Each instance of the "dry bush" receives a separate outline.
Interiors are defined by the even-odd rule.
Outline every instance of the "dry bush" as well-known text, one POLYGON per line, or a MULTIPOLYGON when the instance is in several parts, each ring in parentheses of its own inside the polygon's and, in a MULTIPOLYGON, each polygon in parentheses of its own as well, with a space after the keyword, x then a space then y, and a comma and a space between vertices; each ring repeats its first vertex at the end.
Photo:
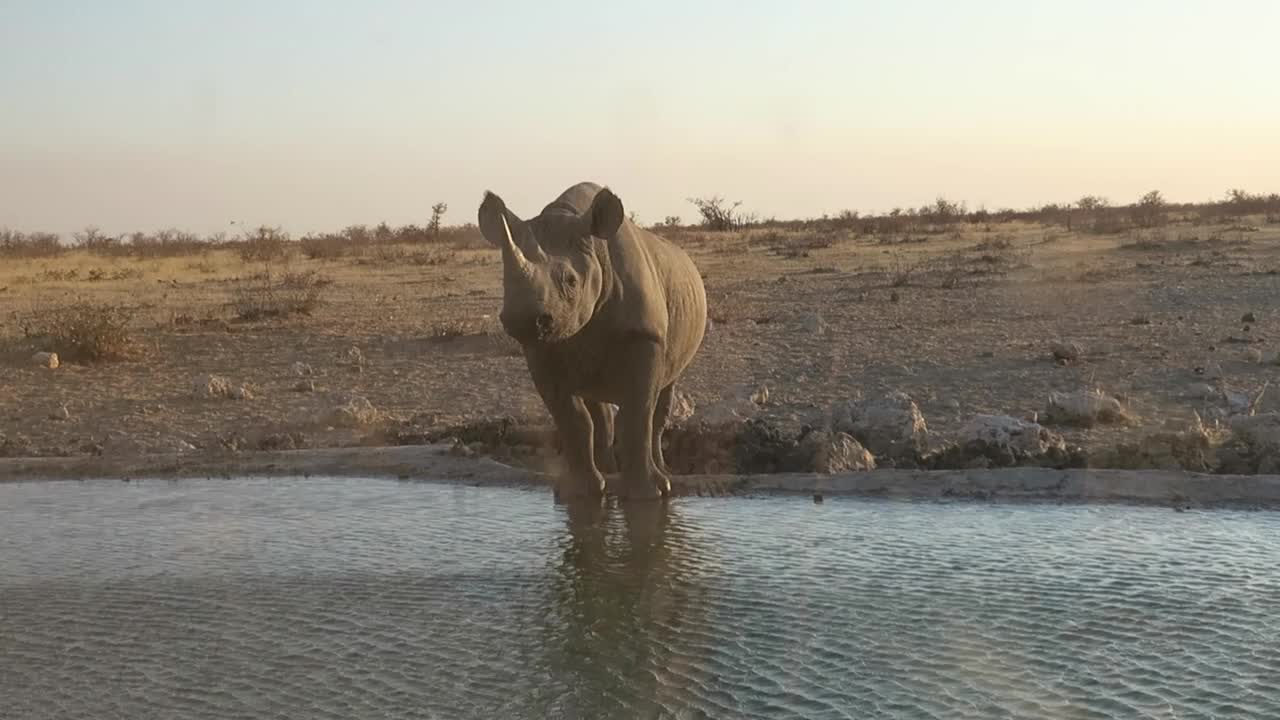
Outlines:
POLYGON ((269 269, 244 280, 234 291, 230 306, 237 319, 248 321, 311 314, 323 300, 324 290, 333 282, 315 271, 274 273, 269 269))
POLYGON ((101 268, 91 268, 86 275, 84 279, 90 282, 95 282, 107 280, 114 281, 121 281, 142 278, 143 272, 138 268, 119 268, 108 270, 101 268))
POLYGON ((57 353, 60 359, 75 362, 94 362, 120 360, 133 356, 137 346, 130 329, 135 310, 119 305, 78 301, 71 304, 39 313, 23 324, 23 336, 38 342, 40 349, 57 353))
POLYGON ((28 234, 0 228, 0 257, 19 258, 43 258, 59 256, 68 249, 61 244, 57 235, 50 233, 37 232, 28 234))
POLYGON ((922 263, 915 259, 909 259, 904 254, 894 251, 890 257, 890 263, 887 271, 890 287, 903 287, 909 285, 922 268, 922 263))
POLYGON ((429 335, 435 339, 453 339, 475 334, 483 334, 477 330, 473 324, 461 319, 452 319, 450 320, 442 321, 432 326, 429 335))
POLYGON ((115 246, 118 253, 141 258, 158 258, 177 257, 207 253, 225 240, 219 236, 203 239, 192 233, 170 228, 158 231, 151 234, 136 232, 129 235, 129 243, 115 246))
POLYGON ((247 263, 254 262, 269 262, 284 259, 288 254, 289 236, 278 228, 263 226, 245 235, 236 242, 238 253, 242 261, 247 263))

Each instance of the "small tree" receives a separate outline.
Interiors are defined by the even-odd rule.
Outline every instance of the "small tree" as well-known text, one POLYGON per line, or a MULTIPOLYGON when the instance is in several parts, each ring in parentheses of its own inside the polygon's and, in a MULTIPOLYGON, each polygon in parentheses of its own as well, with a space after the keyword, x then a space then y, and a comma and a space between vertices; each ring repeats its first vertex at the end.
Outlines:
POLYGON ((695 205, 702 217, 702 224, 706 229, 714 231, 731 231, 743 225, 743 217, 737 210, 743 202, 737 201, 729 205, 722 196, 713 196, 703 198, 688 198, 689 202, 695 205))
POLYGON ((1153 190, 1143 195, 1134 210, 1134 220, 1140 227, 1149 228, 1164 224, 1166 202, 1160 190, 1153 190))
POLYGON ((442 220, 444 215, 447 210, 447 203, 440 202, 432 206, 432 214, 427 228, 432 238, 438 240, 442 225, 442 220))
POLYGON ((1086 195, 1078 200, 1076 204, 1080 210, 1087 212, 1091 212, 1104 209, 1109 206, 1109 201, 1103 197, 1090 195, 1086 195))

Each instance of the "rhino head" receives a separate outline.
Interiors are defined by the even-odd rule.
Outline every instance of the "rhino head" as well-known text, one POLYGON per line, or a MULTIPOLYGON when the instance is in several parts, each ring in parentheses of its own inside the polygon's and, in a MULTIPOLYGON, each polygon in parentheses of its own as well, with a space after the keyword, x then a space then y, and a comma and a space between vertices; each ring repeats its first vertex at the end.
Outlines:
POLYGON ((502 250, 504 270, 504 300, 500 318, 505 331, 522 344, 558 342, 574 336, 591 320, 601 299, 606 279, 600 254, 608 251, 595 240, 613 238, 625 218, 622 203, 609 189, 597 193, 589 209, 581 214, 562 208, 547 210, 527 223, 507 209, 501 198, 490 192, 486 194, 478 212, 479 228, 488 241, 502 250))

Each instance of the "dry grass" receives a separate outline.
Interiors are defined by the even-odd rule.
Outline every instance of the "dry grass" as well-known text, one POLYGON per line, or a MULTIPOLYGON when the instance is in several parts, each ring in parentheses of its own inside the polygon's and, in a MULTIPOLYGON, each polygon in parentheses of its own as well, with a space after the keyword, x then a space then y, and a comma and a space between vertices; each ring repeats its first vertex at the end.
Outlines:
POLYGON ((297 315, 310 315, 322 302, 324 290, 333 282, 314 270, 274 272, 269 268, 246 279, 234 290, 231 307, 236 318, 245 321, 253 321, 297 315))
POLYGON ((133 309, 118 305, 79 300, 70 304, 34 314, 22 326, 23 335, 43 350, 56 352, 62 360, 86 363, 123 360, 134 356, 138 346, 131 329, 135 313, 133 309))
MULTIPOLYGON (((1258 232, 1227 231, 1228 223, 1194 227, 1203 240, 1192 252, 1163 245, 1137 253, 1121 247, 1126 238, 1014 220, 973 226, 954 223, 944 232, 898 232, 884 245, 875 234, 813 224, 735 232, 663 231, 689 250, 705 277, 714 326, 682 385, 702 408, 732 395, 739 386, 769 384, 778 391, 765 411, 776 423, 808 423, 837 400, 899 388, 918 399, 932 429, 945 436, 975 412, 1025 414, 1043 410, 1046 393, 1097 385, 1124 396, 1144 422, 1188 407, 1187 385, 1202 381, 1190 370, 1216 355, 1233 387, 1254 390, 1275 370, 1234 360, 1243 350, 1220 339, 1242 335, 1240 316, 1257 312, 1250 337, 1280 338, 1280 317, 1271 313, 1274 280, 1260 269, 1280 267, 1280 228, 1249 219, 1258 232), (1077 341, 1090 351, 1086 362, 1061 368, 1044 357, 1049 339, 1077 341), (822 331, 807 331, 802 319, 820 313, 822 331)), ((334 392, 364 395, 388 418, 433 417, 444 425, 507 415, 545 421, 545 411, 530 382, 519 348, 493 321, 502 304, 500 257, 494 249, 462 250, 443 232, 440 241, 376 240, 372 228, 368 242, 340 237, 330 253, 306 251, 310 239, 283 243, 288 261, 245 262, 238 242, 226 242, 196 254, 132 254, 111 254, 79 246, 51 256, 0 259, 0 351, 0 368, 1 433, 28 435, 34 447, 77 453, 83 438, 117 430, 139 437, 181 438, 199 447, 256 446, 255 432, 286 433, 297 418, 315 418, 330 410, 334 392), (102 364, 91 373, 34 367, 30 352, 53 349, 67 358, 93 356, 66 342, 45 348, 18 332, 33 308, 71 310, 78 298, 97 306, 132 309, 133 322, 121 326, 147 349, 131 362, 102 364), (196 403, 189 398, 191 378, 200 374, 221 374, 256 387, 253 403, 196 403), (316 392, 297 392, 293 363, 311 365, 316 392), (358 371, 333 359, 356 346, 369 358, 358 371), (55 403, 69 403, 73 421, 42 421, 55 403)), ((1091 446, 1142 432, 1143 426, 1064 427, 1071 441, 1091 446)), ((349 434, 306 431, 308 443, 321 446, 367 441, 349 434)), ((1174 239, 1193 228, 1177 224, 1144 234, 1174 239)), ((48 323, 25 328, 46 343, 48 323)), ((96 337, 78 329, 65 335, 96 337)))

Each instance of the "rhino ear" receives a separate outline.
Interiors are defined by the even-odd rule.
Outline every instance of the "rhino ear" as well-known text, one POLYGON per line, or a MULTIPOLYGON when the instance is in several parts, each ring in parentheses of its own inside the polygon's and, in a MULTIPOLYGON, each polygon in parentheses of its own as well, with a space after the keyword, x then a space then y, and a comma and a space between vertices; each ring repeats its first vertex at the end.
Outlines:
POLYGON ((589 221, 592 236, 602 238, 611 238, 616 235, 624 219, 624 209, 621 200, 607 187, 598 192, 593 201, 589 213, 589 221))
POLYGON ((503 200, 494 193, 487 191, 478 211, 478 226, 485 239, 496 247, 503 248, 507 243, 507 230, 503 225, 502 221, 505 214, 510 227, 514 218, 507 209, 503 200))

